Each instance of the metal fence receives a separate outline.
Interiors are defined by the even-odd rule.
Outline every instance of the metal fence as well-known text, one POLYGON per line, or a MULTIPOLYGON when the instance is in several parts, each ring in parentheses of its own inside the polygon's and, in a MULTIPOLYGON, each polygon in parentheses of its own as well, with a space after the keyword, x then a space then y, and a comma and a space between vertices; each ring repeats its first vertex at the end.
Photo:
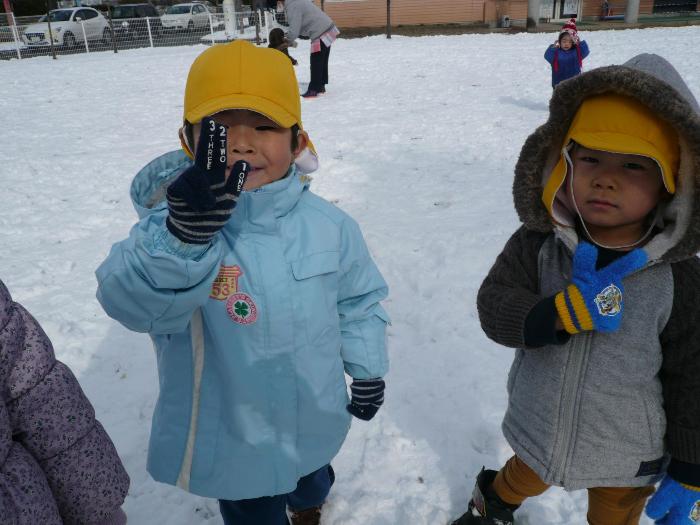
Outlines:
POLYGON ((95 23, 93 19, 48 24, 37 17, 26 17, 14 19, 12 23, 0 25, 0 59, 23 59, 38 56, 59 56, 69 54, 103 51, 117 52, 124 49, 222 43, 236 39, 244 39, 259 43, 267 42, 269 31, 276 27, 283 27, 284 19, 281 13, 270 10, 248 11, 235 12, 234 16, 227 17, 222 13, 214 13, 207 11, 200 16, 167 16, 117 19, 106 16, 95 23))

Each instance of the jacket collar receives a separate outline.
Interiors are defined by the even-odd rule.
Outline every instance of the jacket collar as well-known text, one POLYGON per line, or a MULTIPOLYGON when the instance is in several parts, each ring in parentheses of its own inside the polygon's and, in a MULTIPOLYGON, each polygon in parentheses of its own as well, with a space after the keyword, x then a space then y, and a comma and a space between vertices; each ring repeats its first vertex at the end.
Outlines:
POLYGON ((277 219, 286 215, 295 207, 302 194, 309 186, 309 178, 300 174, 293 164, 285 177, 255 190, 242 192, 227 227, 235 231, 268 231, 276 228, 277 219))
MULTIPOLYGON (((310 183, 310 178, 302 174, 292 165, 284 178, 255 190, 242 192, 227 227, 237 231, 262 231, 276 228, 276 219, 285 215, 293 209, 310 183)), ((164 154, 155 159, 138 172, 131 185, 131 198, 140 218, 167 208, 165 196, 167 186, 186 168, 192 165, 192 160, 180 150, 164 154)))

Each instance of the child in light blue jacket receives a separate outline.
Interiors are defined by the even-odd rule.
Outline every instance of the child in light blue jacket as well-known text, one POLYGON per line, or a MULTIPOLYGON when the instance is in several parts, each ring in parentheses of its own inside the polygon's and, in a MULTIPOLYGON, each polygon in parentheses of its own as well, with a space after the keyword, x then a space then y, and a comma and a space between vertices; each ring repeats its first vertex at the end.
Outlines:
POLYGON ((330 464, 346 437, 352 415, 368 421, 383 403, 384 376, 389 368, 384 336, 388 317, 379 302, 387 296, 387 286, 371 258, 357 223, 341 210, 309 191, 310 178, 303 174, 317 167, 315 151, 302 126, 297 83, 290 60, 276 51, 239 41, 206 49, 193 63, 187 81, 181 137, 184 150, 165 154, 144 167, 132 183, 131 195, 140 217, 127 239, 116 244, 97 271, 99 300, 107 313, 130 329, 151 334, 157 354, 161 392, 154 412, 147 469, 156 480, 176 485, 192 493, 218 499, 226 525, 287 525, 287 508, 294 523, 319 523, 320 509, 335 478, 330 464), (348 400, 345 373, 352 377, 352 399, 348 400))

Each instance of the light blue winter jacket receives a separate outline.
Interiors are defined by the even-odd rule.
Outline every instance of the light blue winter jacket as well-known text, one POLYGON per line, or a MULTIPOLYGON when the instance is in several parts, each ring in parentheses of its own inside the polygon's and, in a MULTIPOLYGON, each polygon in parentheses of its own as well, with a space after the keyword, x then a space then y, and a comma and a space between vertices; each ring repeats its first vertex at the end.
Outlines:
POLYGON ((307 190, 309 182, 292 168, 288 176, 253 192, 243 192, 229 222, 210 244, 202 247, 180 243, 165 227, 164 186, 192 162, 180 151, 162 155, 143 168, 132 183, 131 195, 141 219, 132 229, 127 239, 114 245, 106 261, 97 269, 98 299, 107 313, 131 330, 150 333, 157 353, 160 392, 153 417, 147 469, 155 479, 206 497, 234 500, 288 493, 294 490, 298 479, 332 461, 349 430, 350 417, 345 408, 348 401, 344 372, 355 378, 383 377, 389 368, 384 337, 388 316, 378 302, 387 296, 387 286, 371 258, 357 224, 341 210, 307 190))

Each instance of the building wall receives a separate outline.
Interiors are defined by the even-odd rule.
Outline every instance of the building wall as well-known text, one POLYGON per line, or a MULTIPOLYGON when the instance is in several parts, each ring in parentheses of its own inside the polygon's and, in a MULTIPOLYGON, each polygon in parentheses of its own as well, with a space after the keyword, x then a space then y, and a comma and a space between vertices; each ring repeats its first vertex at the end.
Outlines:
MULTIPOLYGON (((391 0, 391 21, 393 26, 400 25, 437 24, 448 23, 472 23, 484 21, 484 14, 492 14, 493 8, 494 0, 391 0)), ((378 27, 386 25, 387 5, 387 0, 324 0, 324 8, 326 12, 334 21, 338 27, 378 27)), ((313 1, 320 6, 320 0, 313 1)))
MULTIPOLYGON (((603 0, 589 0, 584 2, 584 6, 582 16, 585 18, 596 18, 601 16, 603 0)), ((626 0, 608 0, 609 5, 612 7, 612 15, 624 15, 626 3, 626 0)), ((639 14, 645 15, 652 14, 654 1, 652 0, 640 0, 639 14)))
MULTIPOLYGON (((526 20, 528 4, 526 0, 391 0, 391 26, 408 25, 457 23, 486 23, 494 26, 505 14, 512 20, 526 20)), ((340 28, 367 27, 382 27, 386 25, 387 15, 387 0, 323 0, 324 9, 340 28)), ((603 0, 584 0, 581 15, 585 18, 596 18, 600 16, 603 0)), ((613 7, 613 14, 624 14, 625 0, 607 0, 613 7)), ((651 14, 653 10, 653 0, 640 0, 640 14, 651 14)), ((320 7, 322 0, 312 0, 320 7)))

